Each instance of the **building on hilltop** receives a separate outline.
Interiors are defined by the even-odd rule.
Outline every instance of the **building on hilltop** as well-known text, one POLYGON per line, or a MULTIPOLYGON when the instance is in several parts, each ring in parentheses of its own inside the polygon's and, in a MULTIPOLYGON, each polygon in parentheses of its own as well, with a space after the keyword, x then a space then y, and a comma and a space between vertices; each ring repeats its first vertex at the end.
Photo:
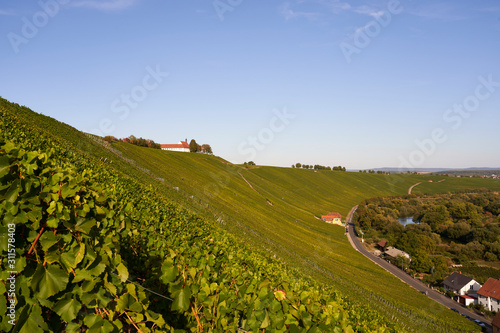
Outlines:
POLYGON ((471 294, 475 296, 475 295, 481 287, 481 285, 473 279, 469 277, 458 272, 454 272, 443 281, 444 290, 452 292, 458 295, 466 295, 471 296, 471 294))
POLYGON ((494 312, 500 312, 500 280, 492 278, 489 278, 479 290, 477 293, 478 295, 478 304, 483 305, 485 309, 494 312))
POLYGON ((183 152, 190 152, 190 148, 188 143, 186 142, 188 141, 179 141, 179 143, 177 144, 161 144, 161 149, 164 150, 174 151, 183 152))
POLYGON ((331 224, 342 225, 341 217, 341 213, 331 212, 326 215, 321 216, 321 219, 325 222, 331 224))

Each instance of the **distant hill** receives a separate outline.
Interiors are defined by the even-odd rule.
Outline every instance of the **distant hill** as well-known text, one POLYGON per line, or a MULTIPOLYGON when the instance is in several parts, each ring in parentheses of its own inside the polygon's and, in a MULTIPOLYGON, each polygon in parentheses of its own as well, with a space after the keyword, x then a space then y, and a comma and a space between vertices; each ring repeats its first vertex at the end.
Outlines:
MULTIPOLYGON (((393 173, 407 172, 428 173, 439 173, 452 172, 483 171, 496 171, 500 170, 500 168, 477 167, 465 168, 402 168, 386 167, 381 168, 367 169, 360 169, 363 170, 368 170, 381 171, 393 173)), ((354 171, 359 171, 359 169, 355 169, 354 171)))

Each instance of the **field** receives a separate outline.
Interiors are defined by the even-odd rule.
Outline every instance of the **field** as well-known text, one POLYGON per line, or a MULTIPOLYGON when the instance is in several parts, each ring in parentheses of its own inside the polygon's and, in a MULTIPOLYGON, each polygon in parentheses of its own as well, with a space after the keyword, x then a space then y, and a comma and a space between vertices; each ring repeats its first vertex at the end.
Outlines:
MULTIPOLYGON (((481 188, 500 190, 500 180, 457 178, 417 175, 384 175, 268 167, 246 168, 231 164, 219 157, 199 154, 168 152, 121 143, 108 144, 96 137, 79 132, 64 124, 22 108, 14 108, 4 101, 2 109, 6 112, 13 108, 18 119, 15 132, 3 134, 11 140, 23 142, 37 150, 45 143, 30 141, 43 135, 61 143, 59 154, 53 155, 54 163, 69 157, 77 170, 79 165, 100 170, 102 183, 112 189, 105 179, 111 174, 118 179, 130 179, 145 188, 139 193, 148 193, 148 202, 155 202, 156 195, 162 203, 164 198, 178 206, 186 209, 205 222, 205 228, 219 230, 217 235, 232 234, 239 246, 272 259, 299 271, 301 275, 338 290, 345 299, 345 308, 361 318, 372 318, 371 312, 375 310, 389 325, 395 325, 397 331, 439 332, 470 331, 478 328, 460 316, 433 302, 369 261, 351 247, 342 227, 328 225, 317 219, 323 214, 333 211, 340 212, 344 218, 350 209, 366 198, 407 194, 410 185, 423 182, 413 190, 429 192, 472 191, 481 188), (30 131, 37 134, 28 135, 30 131)), ((143 207, 146 216, 152 216, 149 207, 143 207)))

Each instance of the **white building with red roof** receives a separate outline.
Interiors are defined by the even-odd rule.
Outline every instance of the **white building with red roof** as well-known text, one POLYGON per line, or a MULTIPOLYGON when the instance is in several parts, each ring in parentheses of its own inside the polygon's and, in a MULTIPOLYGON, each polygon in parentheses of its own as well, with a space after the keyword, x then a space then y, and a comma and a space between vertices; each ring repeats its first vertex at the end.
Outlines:
POLYGON ((478 303, 484 306, 484 308, 490 311, 496 312, 500 312, 500 280, 492 278, 489 278, 479 290, 477 293, 478 295, 478 303))
POLYGON ((331 212, 326 215, 321 216, 321 218, 324 222, 332 224, 342 225, 341 216, 341 214, 336 212, 331 212))
POLYGON ((177 144, 161 144, 161 149, 164 150, 174 151, 183 152, 190 152, 190 148, 188 143, 185 141, 179 141, 179 143, 177 144))

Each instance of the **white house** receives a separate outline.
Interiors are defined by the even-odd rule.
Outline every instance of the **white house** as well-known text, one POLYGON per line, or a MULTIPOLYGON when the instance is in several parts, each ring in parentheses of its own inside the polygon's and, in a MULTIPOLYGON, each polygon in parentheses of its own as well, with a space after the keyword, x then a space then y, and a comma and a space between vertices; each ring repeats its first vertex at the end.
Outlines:
POLYGON ((190 148, 188 143, 185 141, 179 141, 179 143, 177 144, 161 144, 161 149, 164 150, 174 151, 183 152, 190 152, 190 148))
POLYGON ((464 295, 473 294, 475 295, 481 287, 481 285, 473 279, 458 272, 454 272, 444 280, 443 283, 445 290, 450 291, 458 295, 464 295))
POLYGON ((489 278, 482 287, 478 290, 478 303, 484 306, 487 310, 496 312, 500 312, 500 280, 491 278, 489 278))

